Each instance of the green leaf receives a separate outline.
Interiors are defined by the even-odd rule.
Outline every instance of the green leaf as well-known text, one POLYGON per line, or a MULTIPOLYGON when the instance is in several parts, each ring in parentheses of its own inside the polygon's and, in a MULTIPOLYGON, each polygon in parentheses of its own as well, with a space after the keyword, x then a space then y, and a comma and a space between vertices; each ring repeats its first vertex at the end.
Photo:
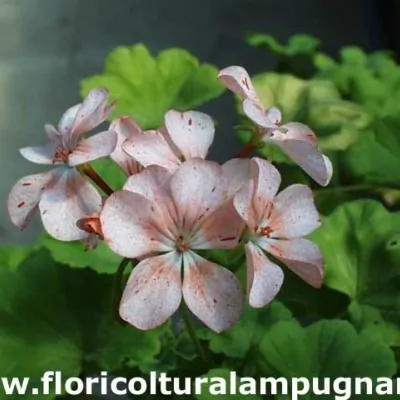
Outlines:
POLYGON ((400 281, 400 253, 391 250, 390 245, 400 232, 400 212, 390 213, 379 202, 371 200, 359 200, 352 202, 346 203, 336 208, 334 212, 323 220, 323 226, 311 235, 311 239, 319 246, 325 258, 325 285, 342 292, 361 305, 367 305, 377 308, 385 319, 400 321, 400 293, 398 289, 400 281))
POLYGON ((188 52, 182 49, 173 48, 162 51, 155 59, 142 43, 131 47, 118 47, 109 54, 105 63, 104 73, 86 78, 81 83, 81 91, 83 96, 96 86, 104 86, 110 90, 112 98, 118 100, 117 106, 111 118, 122 115, 128 115, 135 119, 143 129, 152 129, 157 128, 163 124, 164 114, 170 109, 176 109, 183 111, 197 107, 221 95, 225 89, 217 80, 218 68, 208 64, 202 64, 188 52))
POLYGON ((101 243, 98 247, 93 250, 85 251, 84 243, 78 242, 65 242, 59 241, 45 234, 40 241, 40 244, 49 251, 52 257, 56 262, 61 263, 73 268, 86 268, 88 267, 99 273, 110 274, 114 274, 116 271, 121 260, 121 257, 111 251, 105 243, 101 243))
POLYGON ((302 112, 308 84, 306 81, 289 74, 268 73, 258 74, 252 77, 252 81, 259 97, 265 108, 268 108, 273 106, 277 107, 282 111, 284 122, 289 122, 297 120, 304 114, 302 112))
MULTIPOLYGON (((276 323, 265 335, 260 345, 260 353, 262 361, 263 374, 272 373, 277 376, 284 377, 288 379, 293 378, 304 377, 309 379, 327 377, 331 378, 346 377, 366 377, 375 378, 384 376, 392 377, 396 371, 396 366, 393 352, 380 341, 367 335, 358 334, 352 325, 345 321, 335 320, 321 321, 305 328, 301 327, 298 323, 291 321, 284 321, 276 323)), ((312 399, 314 394, 310 393, 301 398, 312 399)), ((331 395, 323 398, 335 398, 331 395)))
POLYGON ((33 246, 11 245, 4 246, 0 246, 0 251, 1 269, 6 268, 4 269, 9 269, 13 270, 18 268, 21 263, 26 259, 33 250, 33 246))
POLYGON ((400 135, 398 134, 400 127, 400 122, 398 117, 388 117, 376 119, 371 127, 371 131, 367 132, 361 140, 348 149, 345 155, 345 162, 351 177, 360 181, 377 185, 400 188, 400 181, 398 177, 400 176, 400 135), (371 160, 379 160, 379 162, 371 162, 371 160))
MULTIPOLYGON (((128 325, 123 326, 115 319, 116 311, 111 308, 111 290, 113 286, 113 279, 106 275, 100 275, 88 269, 83 270, 71 269, 54 262, 46 251, 34 252, 16 271, 0 270, 1 279, 0 298, 0 375, 4 377, 31 377, 31 385, 38 385, 40 378, 45 371, 61 371, 64 378, 72 376, 80 376, 88 362, 97 365, 97 369, 91 368, 90 373, 97 372, 105 368, 110 371, 116 370, 128 365, 140 366, 144 362, 154 358, 160 351, 160 331, 142 332, 128 325)), ((31 398, 28 392, 27 398, 31 398)))
POLYGON ((297 34, 290 37, 288 41, 287 45, 283 45, 276 41, 276 40, 273 36, 266 34, 252 33, 247 35, 246 41, 249 45, 259 47, 264 47, 272 53, 278 56, 287 56, 285 57, 300 55, 312 55, 320 45, 320 41, 311 35, 305 34, 297 34))
POLYGON ((249 380, 247 377, 246 382, 241 380, 239 376, 232 377, 232 371, 222 368, 216 368, 211 370, 206 374, 201 377, 208 381, 200 386, 202 390, 201 394, 195 394, 195 398, 201 400, 211 400, 217 397, 220 399, 231 399, 236 400, 247 399, 250 394, 251 398, 257 400, 261 399, 260 396, 253 394, 255 389, 257 391, 256 380, 249 384, 249 380))
MULTIPOLYGON (((347 172, 351 178, 359 183, 370 183, 377 186, 387 186, 393 188, 400 188, 398 176, 400 176, 400 156, 391 149, 385 147, 376 140, 373 132, 366 132, 363 136, 363 138, 349 148, 344 155, 343 160, 347 172)), ((386 135, 395 135, 396 133, 387 132, 386 135)))
POLYGON ((377 308, 367 305, 361 305, 356 302, 350 304, 348 311, 351 323, 355 326, 358 331, 363 332, 379 339, 391 346, 400 347, 400 329, 394 324, 385 321, 380 312, 377 308))
POLYGON ((240 321, 232 328, 222 333, 217 334, 207 329, 201 331, 201 338, 209 341, 210 350, 216 353, 222 353, 230 357, 237 358, 245 358, 249 353, 252 347, 257 345, 266 331, 278 321, 283 320, 292 320, 291 312, 281 303, 274 301, 269 306, 262 309, 256 309, 246 306, 240 321))

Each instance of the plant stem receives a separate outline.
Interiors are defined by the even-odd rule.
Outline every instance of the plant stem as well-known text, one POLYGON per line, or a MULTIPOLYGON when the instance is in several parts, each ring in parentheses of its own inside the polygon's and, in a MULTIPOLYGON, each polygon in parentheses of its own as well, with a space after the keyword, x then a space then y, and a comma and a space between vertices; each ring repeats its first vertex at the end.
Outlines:
POLYGON ((114 193, 114 191, 97 173, 90 165, 90 164, 87 163, 82 166, 81 166, 80 170, 95 183, 103 190, 105 194, 110 195, 114 193))
POLYGON ((186 304, 182 301, 180 308, 182 315, 184 321, 189 334, 199 354, 203 361, 208 362, 208 360, 205 352, 203 347, 200 342, 196 334, 192 321, 191 317, 187 308, 186 304))
POLYGON ((244 146, 237 154, 235 157, 236 158, 244 158, 248 156, 254 149, 254 148, 251 142, 250 142, 244 146))
POLYGON ((111 295, 112 299, 112 309, 115 314, 116 320, 125 326, 125 322, 121 320, 118 310, 119 310, 119 304, 122 294, 122 287, 121 283, 125 269, 131 260, 127 258, 123 258, 118 267, 114 278, 114 282, 111 295))

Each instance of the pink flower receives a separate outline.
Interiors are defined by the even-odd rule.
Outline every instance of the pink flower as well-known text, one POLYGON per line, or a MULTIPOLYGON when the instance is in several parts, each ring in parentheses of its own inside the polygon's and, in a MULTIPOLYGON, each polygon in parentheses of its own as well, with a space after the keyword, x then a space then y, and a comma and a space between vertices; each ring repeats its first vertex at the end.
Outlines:
POLYGON ((219 332, 232 326, 240 316, 243 299, 240 283, 232 272, 201 257, 195 250, 210 249, 229 249, 236 246, 244 225, 234 208, 232 198, 228 197, 229 181, 224 175, 221 167, 216 163, 199 159, 193 159, 184 163, 173 173, 159 166, 148 167, 144 171, 129 178, 123 191, 116 192, 108 198, 101 213, 100 218, 105 240, 113 251, 127 258, 141 258, 140 262, 133 270, 124 291, 120 306, 121 317, 137 328, 145 330, 154 328, 168 319, 179 307, 182 297, 192 312, 209 327, 215 331, 219 332))
POLYGON ((251 163, 251 173, 252 179, 238 191, 234 198, 234 206, 247 225, 248 229, 248 242, 245 247, 248 272, 247 281, 247 289, 250 305, 254 307, 263 307, 273 299, 279 291, 284 279, 283 270, 265 255, 264 251, 269 253, 285 264, 295 273, 311 285, 315 287, 321 287, 323 279, 323 258, 317 246, 303 237, 318 228, 321 224, 317 210, 314 203, 311 190, 306 185, 294 184, 277 194, 281 181, 280 175, 276 168, 266 161, 259 158, 252 158, 251 163))
POLYGON ((294 161, 313 179, 322 186, 328 185, 332 176, 332 165, 328 157, 319 152, 317 145, 317 139, 315 133, 307 126, 301 123, 293 122, 282 124, 282 116, 280 110, 274 107, 265 109, 256 92, 249 76, 246 70, 239 66, 232 66, 221 70, 218 76, 219 80, 232 91, 243 98, 243 111, 253 122, 261 128, 263 135, 261 140, 267 143, 272 143, 280 147, 284 153, 294 161))
POLYGON ((174 171, 181 165, 184 160, 188 160, 192 158, 200 158, 204 160, 213 141, 215 129, 212 119, 206 114, 196 111, 178 112, 180 111, 170 110, 165 114, 165 126, 155 131, 148 131, 144 132, 140 135, 135 135, 123 143, 122 148, 139 163, 145 167, 156 165, 166 168, 170 171, 174 171))
POLYGON ((107 105, 108 93, 105 89, 93 89, 83 102, 68 109, 62 116, 57 129, 50 125, 45 125, 45 129, 50 141, 46 146, 21 148, 20 152, 23 157, 36 164, 51 165, 56 167, 47 172, 27 176, 18 181, 11 191, 8 198, 8 208, 11 219, 14 224, 22 229, 28 225, 37 208, 39 208, 43 224, 47 232, 56 239, 68 241, 85 239, 88 234, 76 227, 76 221, 84 216, 99 212, 101 208, 102 198, 95 188, 77 171, 75 167, 108 155, 114 150, 118 139, 114 132, 106 131, 80 141, 82 135, 96 127, 106 119, 111 111, 111 107, 107 105))

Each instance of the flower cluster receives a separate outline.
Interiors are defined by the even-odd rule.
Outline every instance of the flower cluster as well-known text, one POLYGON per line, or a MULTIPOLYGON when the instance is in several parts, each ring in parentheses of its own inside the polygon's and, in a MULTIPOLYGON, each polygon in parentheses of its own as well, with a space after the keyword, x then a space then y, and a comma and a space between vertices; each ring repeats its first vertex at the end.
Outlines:
MULTIPOLYGON (((203 112, 170 110, 165 114, 164 125, 156 130, 144 131, 129 117, 123 116, 112 121, 107 131, 82 139, 87 134, 107 119, 113 107, 108 104, 108 91, 100 88, 91 91, 84 101, 65 112, 56 128, 46 124, 45 129, 50 141, 46 146, 22 148, 19 152, 29 161, 53 166, 50 171, 21 178, 12 189, 7 203, 12 223, 24 229, 38 208, 45 229, 52 237, 64 241, 83 241, 90 250, 103 240, 114 253, 138 261, 129 278, 120 302, 120 314, 123 319, 141 330, 153 329, 166 321, 179 307, 183 299, 193 314, 212 330, 220 332, 231 327, 240 317, 244 299, 241 283, 232 271, 205 258, 202 250, 217 250, 244 249, 247 267, 247 300, 251 307, 264 307, 277 295, 283 283, 284 275, 280 263, 284 264, 313 287, 320 287, 323 280, 323 258, 317 247, 305 237, 321 224, 311 191, 306 185, 294 184, 278 192, 281 182, 280 172, 269 162, 260 158, 233 158, 222 165, 206 159, 215 131, 213 120, 203 112), (88 164, 92 161, 108 155, 128 176, 122 189, 114 192, 101 185, 102 180, 88 164), (101 195, 87 178, 92 178, 106 192, 101 195)), ((330 182, 333 167, 328 158, 318 151, 316 135, 306 126, 296 122, 281 124, 281 112, 276 108, 264 109, 247 73, 242 67, 232 66, 220 71, 218 79, 243 100, 243 111, 255 125, 254 134, 248 146, 253 149, 261 142, 276 144, 312 178, 323 187, 330 182)))

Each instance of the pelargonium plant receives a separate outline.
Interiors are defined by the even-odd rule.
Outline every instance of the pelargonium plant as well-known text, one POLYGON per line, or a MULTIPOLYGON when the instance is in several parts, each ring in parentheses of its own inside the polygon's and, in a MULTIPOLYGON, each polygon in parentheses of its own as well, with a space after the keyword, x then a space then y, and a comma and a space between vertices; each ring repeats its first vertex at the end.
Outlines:
POLYGON ((82 241, 89 251, 102 241, 114 252, 123 257, 121 266, 125 267, 131 259, 134 266, 120 300, 119 313, 121 318, 138 329, 149 330, 161 325, 185 304, 195 316, 214 332, 221 332, 230 328, 240 319, 245 297, 252 308, 266 307, 279 292, 284 282, 283 264, 309 284, 318 288, 323 282, 323 257, 317 246, 305 237, 321 225, 311 189, 302 184, 294 184, 280 191, 281 177, 278 169, 268 161, 257 157, 248 157, 261 143, 277 145, 321 186, 326 186, 332 177, 332 166, 328 158, 319 152, 316 136, 308 126, 295 122, 283 124, 281 113, 277 108, 264 109, 245 69, 235 65, 219 71, 218 80, 243 99, 243 110, 253 124, 253 134, 250 141, 236 157, 222 164, 206 159, 214 138, 215 126, 210 116, 198 111, 169 111, 165 114, 164 125, 155 130, 145 131, 129 117, 121 116, 113 120, 106 131, 84 138, 90 132, 109 117, 114 104, 109 104, 107 90, 100 88, 92 90, 82 103, 69 108, 61 118, 57 128, 44 125, 50 141, 46 146, 22 148, 21 155, 32 162, 52 166, 49 171, 24 177, 13 187, 8 199, 8 209, 12 222, 23 230, 28 225, 37 208, 47 234, 60 241, 82 241), (247 267, 247 287, 245 291, 236 275, 228 268, 208 259, 206 255, 209 250, 224 250, 245 256, 247 267), (126 182, 120 190, 114 191, 89 163, 101 157, 110 157, 126 173, 126 182))

